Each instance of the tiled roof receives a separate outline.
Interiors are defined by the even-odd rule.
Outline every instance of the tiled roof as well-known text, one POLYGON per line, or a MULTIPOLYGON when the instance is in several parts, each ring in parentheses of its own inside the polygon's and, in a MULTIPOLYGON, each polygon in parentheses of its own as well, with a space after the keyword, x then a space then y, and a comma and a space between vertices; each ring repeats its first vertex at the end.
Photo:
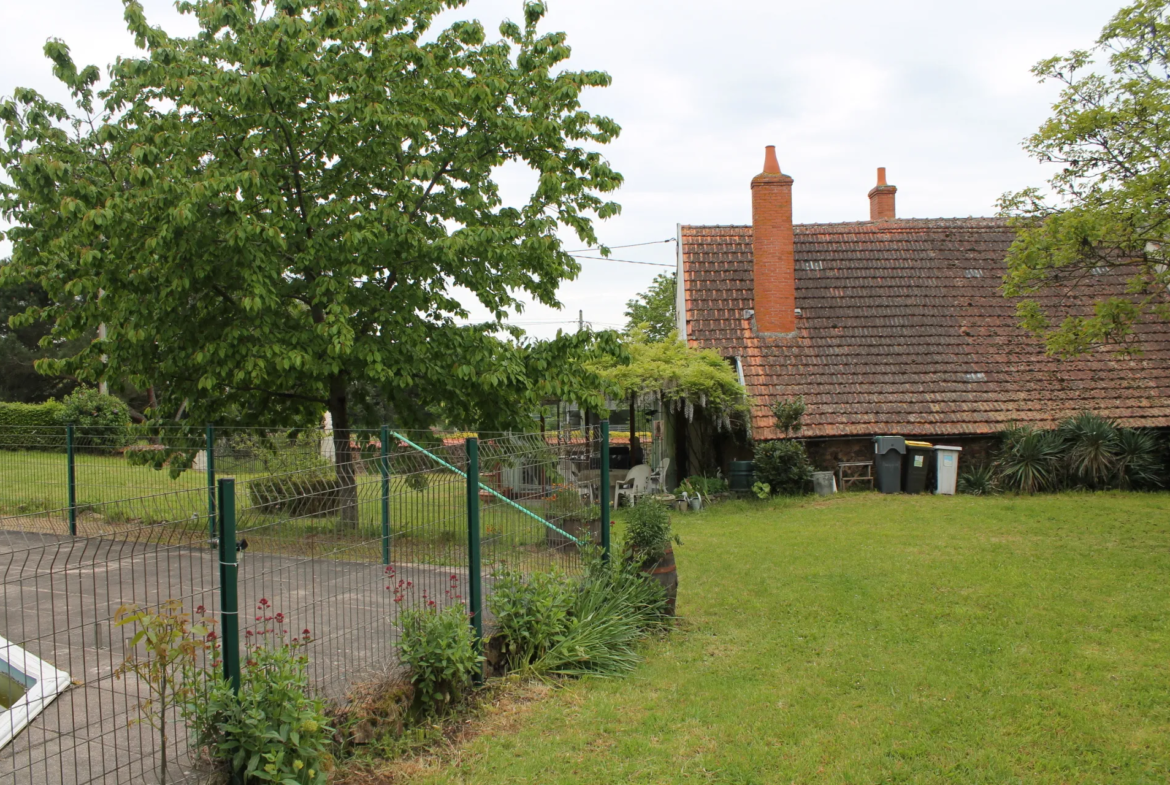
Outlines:
MULTIPOLYGON (((992 433, 1011 423, 1048 425, 1086 408, 1134 426, 1170 426, 1170 325, 1142 327, 1143 356, 1127 359, 1106 348, 1072 361, 1047 356, 1040 341, 1017 326, 1015 303, 1000 294, 1007 250, 1015 237, 1003 220, 982 218, 797 225, 795 229, 797 336, 790 338, 756 337, 744 312, 753 307, 751 226, 683 227, 681 237, 688 339, 692 345, 717 349, 726 357, 741 356, 745 380, 753 399, 753 434, 764 439, 779 436, 767 407, 772 401, 803 395, 807 405, 803 435, 807 437, 891 433, 931 435, 992 433)), ((1103 291, 1123 292, 1121 276, 1109 273, 1094 277, 1065 300, 1071 312, 1084 311, 1103 291)))

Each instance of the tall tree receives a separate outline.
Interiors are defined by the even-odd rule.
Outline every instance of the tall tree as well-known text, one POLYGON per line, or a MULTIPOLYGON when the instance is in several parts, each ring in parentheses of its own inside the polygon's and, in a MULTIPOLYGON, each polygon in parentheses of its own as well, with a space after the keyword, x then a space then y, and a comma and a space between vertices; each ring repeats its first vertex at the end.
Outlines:
POLYGON ((1170 88, 1170 0, 1140 0, 1116 13, 1091 50, 1080 50, 1039 62, 1032 71, 1043 81, 1052 80, 1064 85, 1051 117, 1024 145, 1041 162, 1058 164, 1061 170, 1049 180, 1048 194, 1034 187, 1002 197, 1001 206, 1020 233, 1009 254, 1005 293, 1009 296, 1032 296, 1051 286, 1070 286, 1114 268, 1129 281, 1125 291, 1096 300, 1092 316, 1065 316, 1058 324, 1036 299, 1024 299, 1018 307, 1024 326, 1045 337, 1050 353, 1074 356, 1106 341, 1133 350, 1134 327, 1146 319, 1170 320, 1170 88))
POLYGON ((21 314, 31 307, 45 307, 49 301, 43 288, 36 284, 25 283, 0 287, 0 400, 28 403, 36 403, 66 395, 78 385, 76 379, 57 375, 47 376, 37 372, 35 365, 38 360, 72 355, 92 339, 92 335, 67 343, 53 341, 51 336, 52 324, 41 320, 31 321, 18 328, 9 327, 9 317, 21 314))
POLYGON ((676 276, 674 272, 658 274, 654 279, 647 291, 628 301, 625 312, 627 318, 626 331, 630 333, 640 329, 644 338, 653 341, 665 340, 676 328, 676 276))
POLYGON ((100 93, 98 68, 76 68, 64 43, 50 40, 45 51, 77 101, 75 112, 22 88, 0 109, 6 140, 0 161, 10 181, 0 192, 14 251, 0 281, 38 281, 53 302, 22 317, 50 319, 59 338, 75 338, 104 322, 109 337, 50 367, 89 380, 124 378, 156 392, 159 417, 185 410, 193 422, 235 416, 257 424, 313 419, 325 408, 333 415, 339 479, 352 486, 350 395, 357 386, 373 386, 403 420, 441 412, 457 413, 462 424, 490 428, 510 423, 538 392, 531 362, 588 347, 563 335, 551 348, 533 349, 494 336, 522 294, 555 306, 557 287, 580 270, 556 237, 559 226, 571 228, 582 243, 597 244, 592 220, 615 215, 619 208, 604 197, 622 182, 599 153, 580 145, 609 143, 620 131, 614 121, 581 110, 582 90, 610 84, 608 74, 564 69, 570 51, 563 33, 538 33, 544 3, 525 2, 522 23, 505 22, 496 41, 474 20, 431 33, 434 17, 466 0, 192 0, 177 7, 198 20, 199 34, 175 38, 148 24, 137 0, 124 0, 126 21, 143 55, 117 61, 100 93), (528 166, 538 175, 534 190, 520 207, 503 204, 494 174, 509 161, 528 166), (470 327, 453 287, 471 290, 495 321, 470 327))

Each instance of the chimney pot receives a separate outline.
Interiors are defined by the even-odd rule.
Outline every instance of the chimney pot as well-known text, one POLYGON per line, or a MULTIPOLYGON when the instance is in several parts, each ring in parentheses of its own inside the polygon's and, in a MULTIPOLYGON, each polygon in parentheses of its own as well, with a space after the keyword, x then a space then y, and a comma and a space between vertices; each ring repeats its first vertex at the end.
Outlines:
POLYGON ((764 171, 752 179, 753 277, 755 327, 758 332, 764 334, 792 334, 796 332, 794 239, 792 215, 792 178, 782 173, 777 160, 774 146, 768 146, 766 150, 764 171))
POLYGON ((886 167, 878 167, 877 172, 877 184, 868 194, 870 202, 870 221, 891 220, 896 219, 896 210, 895 197, 897 190, 896 186, 887 184, 886 167))

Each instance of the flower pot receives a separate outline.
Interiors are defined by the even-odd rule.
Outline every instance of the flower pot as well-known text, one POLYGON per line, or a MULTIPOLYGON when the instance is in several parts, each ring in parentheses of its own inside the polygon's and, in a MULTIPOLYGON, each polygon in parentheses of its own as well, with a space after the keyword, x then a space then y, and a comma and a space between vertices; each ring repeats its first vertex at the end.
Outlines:
POLYGON ((675 614, 678 585, 677 570, 672 548, 668 547, 660 559, 645 559, 640 566, 642 572, 662 586, 666 594, 666 614, 673 617, 675 614))

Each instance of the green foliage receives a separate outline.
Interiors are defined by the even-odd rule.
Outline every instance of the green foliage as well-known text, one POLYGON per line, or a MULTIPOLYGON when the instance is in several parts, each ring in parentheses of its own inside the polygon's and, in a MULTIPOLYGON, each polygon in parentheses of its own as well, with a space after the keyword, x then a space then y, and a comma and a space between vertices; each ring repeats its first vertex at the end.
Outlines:
POLYGON ((140 3, 129 2, 123 16, 140 52, 115 62, 100 92, 98 68, 76 66, 65 43, 51 39, 44 50, 76 106, 69 109, 23 87, 1 104, 0 209, 11 223, 12 258, 0 271, 0 285, 40 285, 48 299, 17 318, 16 327, 52 323, 52 341, 78 340, 107 324, 108 340, 89 342, 67 358, 42 360, 46 372, 71 374, 88 383, 103 379, 155 390, 158 420, 184 412, 192 423, 306 423, 331 410, 339 433, 350 427, 348 403, 405 424, 442 420, 496 430, 518 422, 545 397, 572 394, 595 410, 603 405, 604 384, 580 364, 618 348, 616 335, 586 332, 530 343, 496 337, 506 316, 529 300, 555 307, 558 286, 580 272, 558 235, 563 227, 593 246, 594 222, 620 212, 608 197, 623 181, 596 150, 619 135, 617 123, 582 109, 582 92, 611 82, 605 72, 569 70, 566 34, 538 30, 546 5, 526 2, 523 23, 506 22, 495 39, 475 20, 432 26, 463 0, 292 0, 275 4, 192 0, 178 5, 200 32, 179 38, 149 24, 140 3), (533 171, 533 191, 514 205, 503 201, 496 174, 508 163, 533 171), (486 324, 467 325, 458 290, 470 291, 491 316, 486 324))
POLYGON ((672 532, 670 511, 666 507, 651 496, 642 496, 627 510, 625 518, 624 547, 632 557, 641 561, 655 561, 661 558, 672 542, 679 542, 672 532))
POLYGON ((704 500, 714 494, 725 493, 730 489, 728 483, 722 476, 708 477, 695 475, 685 479, 676 489, 678 493, 686 493, 691 496, 699 493, 704 500))
POLYGON ((753 485, 751 490, 760 500, 765 500, 771 497, 772 493, 770 484, 756 481, 753 485))
POLYGON ((255 637, 260 641, 248 645, 238 695, 218 672, 201 671, 205 686, 184 708, 184 716, 194 733, 196 745, 207 748, 211 758, 223 764, 246 783, 267 782, 289 785, 324 785, 333 762, 329 752, 332 736, 322 700, 312 697, 307 671, 308 658, 303 651, 309 631, 290 641, 277 628, 268 628, 255 637))
POLYGON ((733 368, 716 351, 695 349, 679 341, 672 332, 666 340, 649 342, 644 335, 637 334, 627 343, 629 363, 624 365, 620 359, 607 357, 593 366, 605 380, 615 387, 621 399, 645 396, 660 398, 664 404, 675 409, 686 409, 688 420, 696 407, 703 407, 712 418, 723 427, 730 429, 732 418, 747 417, 748 401, 744 387, 740 384, 733 368))
POLYGON ((75 426, 75 443, 83 447, 122 447, 128 443, 131 420, 128 406, 120 399, 112 395, 104 394, 93 388, 79 387, 64 399, 60 415, 61 424, 75 426))
POLYGON ((556 642, 534 662, 532 668, 535 672, 571 676, 611 676, 629 672, 640 660, 636 646, 649 632, 664 627, 667 622, 666 597, 662 586, 642 573, 638 562, 620 559, 602 560, 598 548, 584 551, 585 574, 576 589, 565 630, 556 642))
POLYGON ((989 462, 972 467, 960 475, 957 482, 957 489, 959 493, 973 495, 991 495, 997 491, 997 479, 995 467, 989 462))
POLYGON ((1118 430, 1115 459, 1115 468, 1118 485, 1122 490, 1151 489, 1161 487, 1164 481, 1164 452, 1156 434, 1150 430, 1122 428, 1118 430))
POLYGON ((470 685, 472 677, 482 666, 483 658, 478 652, 479 642, 475 640, 465 609, 462 605, 438 608, 434 600, 429 600, 423 607, 404 610, 401 615, 402 635, 400 646, 400 658, 409 670, 409 677, 414 690, 417 708, 425 715, 440 714, 458 702, 470 685))
POLYGON ((627 320, 626 328, 627 333, 640 332, 649 342, 667 341, 676 330, 676 307, 677 287, 676 274, 672 272, 657 274, 648 290, 627 302, 625 313, 627 320))
POLYGON ((144 609, 131 605, 120 606, 113 617, 117 627, 132 625, 134 632, 127 645, 130 652, 114 673, 117 680, 132 674, 146 689, 147 697, 138 704, 140 717, 129 722, 149 724, 157 733, 160 755, 159 779, 162 785, 167 783, 169 741, 167 731, 176 709, 195 699, 197 680, 191 678, 199 654, 207 649, 209 634, 211 638, 211 619, 201 619, 194 624, 179 600, 168 600, 154 610, 144 609))
POLYGON ((526 669, 536 660, 545 656, 550 649, 562 640, 568 627, 570 610, 574 600, 574 585, 558 572, 539 572, 527 574, 504 567, 495 574, 491 593, 488 598, 488 606, 495 617, 497 627, 492 637, 499 641, 507 667, 512 670, 526 669))
POLYGON ((78 341, 67 343, 56 342, 48 337, 53 325, 43 320, 35 320, 18 327, 9 326, 9 318, 23 313, 31 307, 43 307, 49 304, 42 286, 26 283, 0 286, 0 401, 37 403, 68 394, 77 384, 76 380, 61 376, 48 376, 38 373, 35 367, 36 361, 43 358, 50 359, 71 355, 92 339, 93 335, 84 335, 78 341), (42 346, 41 341, 47 338, 49 346, 42 346))
POLYGON ((62 448, 64 441, 61 417, 63 406, 57 400, 38 404, 12 403, 0 402, 0 449, 62 448))
POLYGON ((1066 466, 1070 480, 1088 489, 1099 489, 1111 483, 1115 476, 1117 460, 1118 428, 1113 421, 1090 412, 1083 412, 1060 423, 1057 435, 1064 441, 1066 466))
POLYGON ((759 442, 755 445, 754 459, 755 475, 759 480, 758 484, 767 484, 771 493, 777 495, 802 495, 810 492, 813 470, 803 443, 791 440, 759 442))
POLYGON ((770 408, 778 427, 783 430, 786 438, 802 430, 803 422, 803 417, 806 412, 806 405, 802 396, 790 399, 786 399, 773 403, 770 408))
POLYGON ((1063 440, 1058 432, 1040 430, 1030 426, 1023 426, 1006 430, 996 461, 1000 482, 1005 488, 1029 494, 1058 488, 1061 478, 1061 460, 1064 448, 1063 440))
POLYGON ((1068 356, 1087 352, 1095 345, 1110 341, 1126 352, 1140 351, 1134 327, 1144 319, 1170 319, 1170 258, 1165 229, 1170 213, 1165 195, 1170 189, 1170 169, 1165 166, 1165 150, 1170 141, 1170 0, 1140 0, 1117 11, 1091 51, 1079 50, 1039 62, 1032 71, 1042 81, 1054 81, 1064 87, 1050 117, 1024 146, 1041 163, 1057 165, 1057 173, 1048 182, 1049 197, 1035 187, 1004 196, 999 203, 1003 214, 1010 216, 1019 234, 1009 253, 1005 292, 1010 296, 1030 296, 1046 288, 1093 280, 1090 272, 1108 271, 1120 284, 1112 297, 1099 297, 1091 313, 1064 315, 1058 325, 1037 299, 1024 300, 1018 308, 1023 326, 1045 337, 1050 353, 1068 356))

